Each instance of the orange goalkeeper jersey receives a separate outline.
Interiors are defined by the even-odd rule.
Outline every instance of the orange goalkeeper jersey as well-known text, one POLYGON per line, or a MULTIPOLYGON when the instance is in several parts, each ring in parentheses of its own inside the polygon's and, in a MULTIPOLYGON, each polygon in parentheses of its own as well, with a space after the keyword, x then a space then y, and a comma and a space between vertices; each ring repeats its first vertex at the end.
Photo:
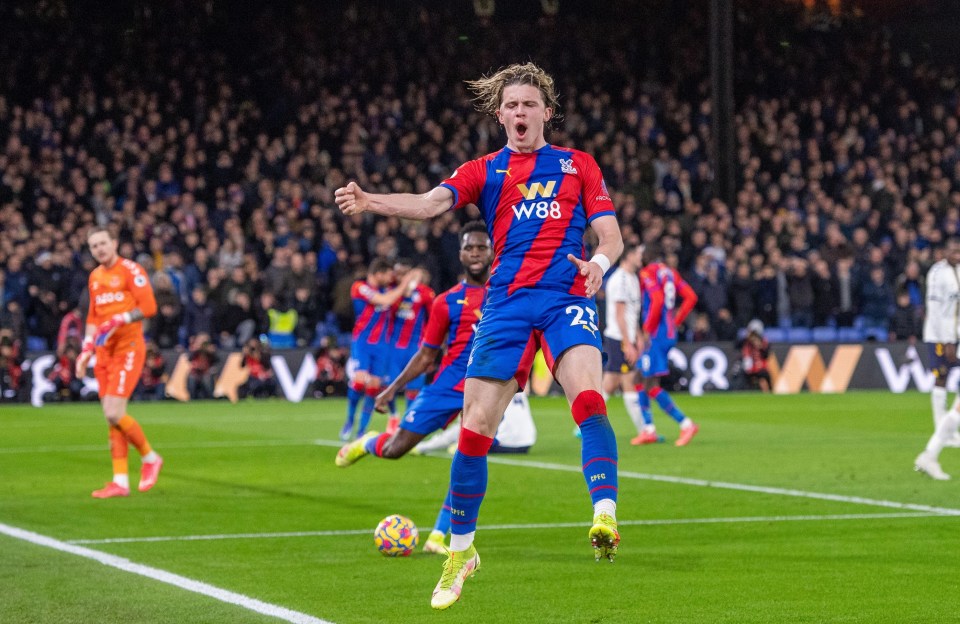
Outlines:
MULTIPOLYGON (((99 266, 91 272, 88 283, 90 295, 90 302, 86 323, 90 325, 98 325, 116 314, 121 314, 139 307, 145 318, 153 317, 157 308, 153 291, 145 270, 137 263, 128 259, 120 258, 111 268, 99 266)), ((142 321, 119 326, 108 341, 106 347, 112 347, 128 340, 142 339, 142 321)))

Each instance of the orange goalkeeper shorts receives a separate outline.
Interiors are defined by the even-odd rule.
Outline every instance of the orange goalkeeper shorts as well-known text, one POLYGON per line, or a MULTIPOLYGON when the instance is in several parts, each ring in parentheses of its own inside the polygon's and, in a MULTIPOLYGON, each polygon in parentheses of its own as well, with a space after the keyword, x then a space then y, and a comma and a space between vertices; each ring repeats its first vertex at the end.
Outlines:
POLYGON ((99 388, 98 393, 100 398, 110 395, 130 398, 138 383, 145 363, 145 345, 142 340, 125 343, 122 348, 111 349, 101 348, 96 349, 96 363, 94 367, 94 374, 98 382, 99 388))

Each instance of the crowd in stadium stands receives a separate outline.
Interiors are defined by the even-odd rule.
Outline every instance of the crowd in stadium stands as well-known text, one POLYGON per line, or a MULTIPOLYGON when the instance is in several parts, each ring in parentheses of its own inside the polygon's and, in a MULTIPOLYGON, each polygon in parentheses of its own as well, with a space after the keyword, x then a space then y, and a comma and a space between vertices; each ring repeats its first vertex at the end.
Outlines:
MULTIPOLYGON (((91 224, 113 224, 121 238, 120 253, 149 269, 159 308, 147 334, 160 349, 209 345, 216 350, 238 349, 263 333, 278 346, 320 347, 326 375, 336 380, 352 318, 350 287, 374 257, 406 257, 427 270, 438 293, 458 280, 458 228, 477 213, 470 210, 421 223, 402 223, 394 218, 342 217, 332 201, 332 191, 351 178, 370 191, 425 192, 449 175, 455 165, 503 146, 498 125, 474 111, 461 82, 512 61, 533 58, 558 78, 563 117, 546 139, 595 154, 613 196, 626 240, 658 240, 701 298, 684 334, 687 340, 736 340, 751 319, 763 321, 769 339, 916 339, 922 314, 924 277, 942 241, 960 228, 960 107, 957 69, 924 61, 915 50, 897 50, 886 31, 854 18, 813 26, 799 13, 738 13, 736 24, 736 199, 730 204, 717 199, 710 161, 711 116, 707 18, 702 9, 684 5, 683 14, 645 15, 641 24, 560 15, 517 24, 505 33, 472 18, 470 4, 391 15, 372 9, 318 7, 231 15, 189 10, 173 3, 133 16, 123 28, 87 20, 2 14, 16 24, 0 42, 0 341, 1 391, 15 385, 14 363, 28 351, 50 349, 67 358, 83 332, 86 280, 95 263, 85 249, 85 230, 91 224), (346 46, 322 23, 346 21, 360 46, 346 46)), ((195 353, 196 388, 208 390, 203 358, 195 353)), ((67 396, 77 388, 65 372, 57 392, 67 396)))

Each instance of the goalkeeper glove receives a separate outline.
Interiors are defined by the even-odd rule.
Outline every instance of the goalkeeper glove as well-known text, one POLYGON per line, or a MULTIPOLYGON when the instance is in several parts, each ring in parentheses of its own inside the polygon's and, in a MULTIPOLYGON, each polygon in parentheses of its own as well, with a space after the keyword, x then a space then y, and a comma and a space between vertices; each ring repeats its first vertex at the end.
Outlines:
POLYGON ((106 342, 117 328, 130 322, 131 316, 129 312, 119 314, 115 314, 109 319, 98 326, 94 338, 95 346, 104 346, 106 342))

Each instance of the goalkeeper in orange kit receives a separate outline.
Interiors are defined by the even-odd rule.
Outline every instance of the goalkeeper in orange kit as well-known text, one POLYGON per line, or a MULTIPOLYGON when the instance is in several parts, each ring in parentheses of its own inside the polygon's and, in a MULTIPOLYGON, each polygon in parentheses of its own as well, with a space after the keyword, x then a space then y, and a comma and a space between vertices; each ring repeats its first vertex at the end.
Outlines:
POLYGON ((141 477, 138 489, 143 493, 155 485, 164 461, 151 447, 137 421, 127 414, 127 403, 137 385, 144 365, 146 351, 141 320, 154 316, 157 308, 153 291, 144 269, 138 263, 118 256, 118 239, 105 227, 95 227, 88 234, 89 249, 99 266, 91 272, 88 282, 90 301, 82 350, 76 364, 78 379, 85 375, 91 356, 96 355, 94 373, 99 385, 99 395, 104 414, 109 426, 110 449, 113 462, 113 480, 91 494, 96 499, 129 496, 128 445, 132 444, 141 455, 141 477))

